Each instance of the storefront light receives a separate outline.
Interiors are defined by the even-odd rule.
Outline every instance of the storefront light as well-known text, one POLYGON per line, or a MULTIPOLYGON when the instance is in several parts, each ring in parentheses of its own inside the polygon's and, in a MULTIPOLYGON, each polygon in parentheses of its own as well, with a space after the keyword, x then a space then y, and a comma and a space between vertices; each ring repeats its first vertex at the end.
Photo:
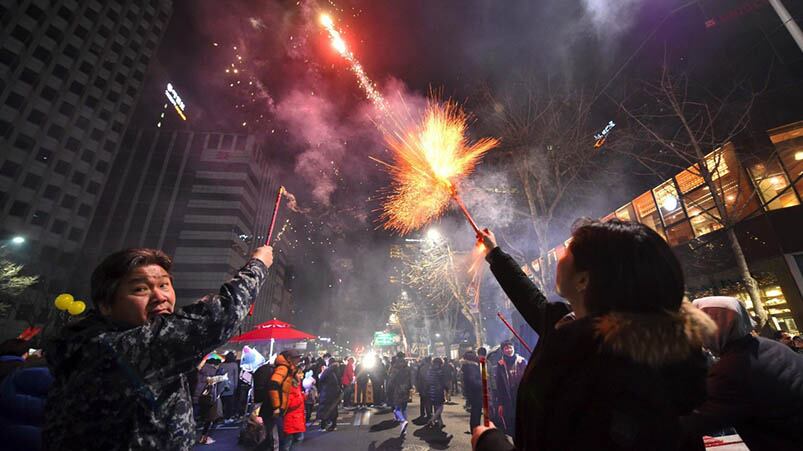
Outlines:
POLYGON ((778 288, 773 288, 765 291, 766 296, 769 297, 777 297, 782 296, 782 291, 778 288))
POLYGON ((667 195, 669 196, 665 197, 662 203, 662 208, 666 211, 670 212, 675 210, 678 206, 678 200, 675 196, 671 195, 667 195))

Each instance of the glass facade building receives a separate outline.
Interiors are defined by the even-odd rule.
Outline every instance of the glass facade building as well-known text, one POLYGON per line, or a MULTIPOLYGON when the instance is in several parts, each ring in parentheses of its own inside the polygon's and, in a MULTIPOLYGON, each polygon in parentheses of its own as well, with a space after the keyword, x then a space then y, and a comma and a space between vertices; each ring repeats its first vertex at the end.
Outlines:
MULTIPOLYGON (((691 298, 715 294, 733 296, 742 299, 753 314, 753 306, 731 260, 729 269, 712 264, 710 268, 699 268, 700 262, 691 261, 700 258, 696 251, 706 246, 723 254, 731 250, 723 232, 726 224, 733 224, 745 253, 752 273, 759 283, 764 305, 774 325, 779 329, 798 333, 803 325, 803 246, 800 241, 803 231, 803 121, 768 130, 767 134, 773 146, 773 152, 757 161, 756 157, 742 158, 734 145, 729 143, 707 155, 704 162, 710 174, 714 191, 704 182, 699 166, 692 166, 636 197, 601 219, 605 221, 615 218, 641 222, 660 234, 673 246, 686 267, 688 292, 691 298), (728 217, 722 218, 720 213, 723 209, 728 217), (717 208, 717 202, 722 202, 722 208, 717 208)), ((566 242, 547 253, 551 261, 565 249, 566 242)), ((539 258, 530 264, 537 270, 542 266, 539 258)))

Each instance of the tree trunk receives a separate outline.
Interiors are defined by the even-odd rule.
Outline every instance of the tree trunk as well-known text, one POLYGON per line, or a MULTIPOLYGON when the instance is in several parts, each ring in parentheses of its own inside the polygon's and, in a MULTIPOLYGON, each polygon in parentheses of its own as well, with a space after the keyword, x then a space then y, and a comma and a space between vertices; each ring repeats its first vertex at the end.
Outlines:
POLYGON ((398 321, 399 323, 400 332, 401 334, 403 351, 407 354, 409 352, 408 343, 403 323, 403 321, 400 317, 398 321))
POLYGON ((755 311, 759 318, 759 326, 762 327, 768 321, 768 316, 761 300, 761 297, 756 280, 752 277, 745 257, 741 246, 732 226, 727 231, 727 235, 736 260, 740 275, 745 283, 755 311))

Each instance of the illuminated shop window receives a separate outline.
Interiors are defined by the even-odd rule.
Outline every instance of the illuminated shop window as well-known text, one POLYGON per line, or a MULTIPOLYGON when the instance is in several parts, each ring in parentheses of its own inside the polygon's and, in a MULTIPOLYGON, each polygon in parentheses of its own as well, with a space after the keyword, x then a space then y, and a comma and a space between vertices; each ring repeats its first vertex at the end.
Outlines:
MULTIPOLYGON (((765 311, 766 309, 769 319, 773 324, 777 330, 784 330, 796 335, 800 333, 782 290, 778 285, 771 284, 759 287, 765 311)), ((755 318, 756 316, 750 297, 746 291, 738 291, 722 293, 725 295, 736 297, 744 303, 750 315, 755 318)))
POLYGON ((770 131, 770 137, 775 146, 779 157, 788 175, 792 180, 797 191, 798 196, 803 196, 803 121, 770 131))
POLYGON ((635 221, 636 217, 634 209, 631 203, 624 206, 616 210, 615 215, 619 219, 627 221, 635 221))
POLYGON ((684 220, 674 224, 666 229, 666 239, 669 244, 674 246, 688 242, 695 237, 693 230, 688 220, 684 220))
POLYGON ((653 190, 654 196, 664 223, 667 227, 686 218, 685 214, 681 205, 680 199, 672 179, 663 183, 653 190))
POLYGON ((659 214, 657 209, 651 192, 649 191, 636 198, 633 202, 633 206, 635 210, 637 220, 641 223, 646 225, 654 230, 664 237, 664 233, 659 214))
POLYGON ((684 194, 683 198, 694 233, 698 237, 722 228, 721 219, 710 191, 708 187, 703 185, 698 187, 692 191, 684 194))
POLYGON ((765 163, 760 163, 750 166, 749 171, 754 182, 758 188, 762 201, 768 210, 774 210, 799 205, 799 203, 796 193, 790 187, 789 181, 786 175, 783 171, 778 160, 774 158, 765 163))

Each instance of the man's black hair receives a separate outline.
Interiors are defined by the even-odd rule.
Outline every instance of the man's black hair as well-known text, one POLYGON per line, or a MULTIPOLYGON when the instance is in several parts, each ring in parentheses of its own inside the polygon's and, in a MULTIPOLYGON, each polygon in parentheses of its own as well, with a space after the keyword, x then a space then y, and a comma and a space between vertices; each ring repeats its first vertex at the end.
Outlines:
POLYGON ((129 272, 138 267, 155 264, 162 267, 169 275, 172 267, 172 259, 161 250, 144 248, 129 248, 112 254, 105 258, 94 270, 91 277, 91 300, 96 308, 102 305, 110 306, 121 281, 129 272))

